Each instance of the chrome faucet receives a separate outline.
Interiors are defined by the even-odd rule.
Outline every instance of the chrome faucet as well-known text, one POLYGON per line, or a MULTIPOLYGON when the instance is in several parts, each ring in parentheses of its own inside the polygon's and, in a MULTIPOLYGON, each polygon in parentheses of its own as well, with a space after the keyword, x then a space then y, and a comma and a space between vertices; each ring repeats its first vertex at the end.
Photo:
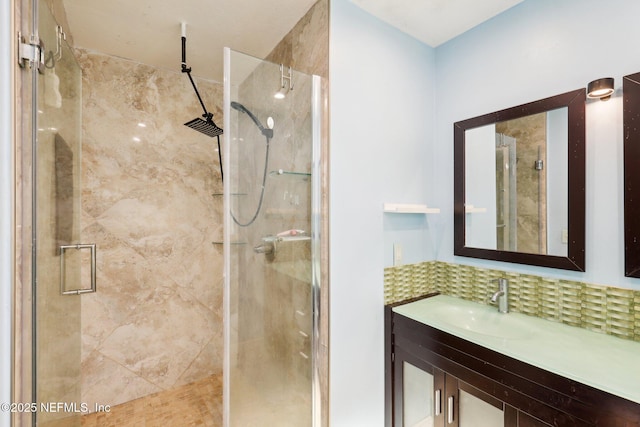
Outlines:
POLYGON ((501 313, 508 313, 509 309, 508 298, 508 280, 501 277, 498 281, 498 287, 499 285, 498 291, 493 294, 491 298, 491 302, 495 304, 496 302, 498 305, 498 311, 501 313))

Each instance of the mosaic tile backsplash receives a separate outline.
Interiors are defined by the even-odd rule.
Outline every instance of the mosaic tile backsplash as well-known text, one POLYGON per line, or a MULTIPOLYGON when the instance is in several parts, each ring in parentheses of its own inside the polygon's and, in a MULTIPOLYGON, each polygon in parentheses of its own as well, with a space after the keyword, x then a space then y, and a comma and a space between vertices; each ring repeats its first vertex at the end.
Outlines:
POLYGON ((640 341, 640 291, 595 285, 574 281, 523 274, 434 261, 386 268, 384 284, 385 304, 398 302, 433 292, 437 292, 489 305, 489 298, 497 289, 497 279, 504 278, 509 279, 509 303, 511 311, 526 314, 631 340, 640 341))

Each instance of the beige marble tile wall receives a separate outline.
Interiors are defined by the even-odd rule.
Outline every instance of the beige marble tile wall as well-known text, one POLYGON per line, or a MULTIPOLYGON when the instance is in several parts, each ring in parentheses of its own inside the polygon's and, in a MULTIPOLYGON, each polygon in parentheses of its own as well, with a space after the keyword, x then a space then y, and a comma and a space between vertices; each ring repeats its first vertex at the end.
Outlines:
MULTIPOLYGON (((83 238, 95 242, 98 248, 98 293, 83 296, 82 307, 83 350, 82 355, 82 383, 83 401, 114 405, 221 373, 223 348, 222 280, 223 266, 221 249, 211 244, 222 237, 222 198, 213 194, 222 192, 216 141, 182 124, 203 114, 187 77, 178 72, 161 70, 94 52, 78 50, 78 57, 83 69, 83 238)), ((222 85, 196 79, 200 91, 216 122, 221 126, 222 85)))
POLYGON ((320 76, 328 79, 329 17, 329 0, 319 0, 271 52, 265 59, 278 64, 282 63, 299 71, 320 76))

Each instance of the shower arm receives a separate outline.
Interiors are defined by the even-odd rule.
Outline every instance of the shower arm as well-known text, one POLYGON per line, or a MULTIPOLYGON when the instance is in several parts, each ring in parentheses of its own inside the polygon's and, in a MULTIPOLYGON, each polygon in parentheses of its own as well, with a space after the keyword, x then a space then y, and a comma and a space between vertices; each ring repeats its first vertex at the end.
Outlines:
POLYGON ((195 83, 191 75, 191 68, 187 67, 186 60, 186 36, 183 35, 181 38, 182 42, 182 53, 181 72, 186 73, 191 83, 204 112, 203 117, 208 121, 212 120, 213 114, 208 112, 203 101, 195 83))

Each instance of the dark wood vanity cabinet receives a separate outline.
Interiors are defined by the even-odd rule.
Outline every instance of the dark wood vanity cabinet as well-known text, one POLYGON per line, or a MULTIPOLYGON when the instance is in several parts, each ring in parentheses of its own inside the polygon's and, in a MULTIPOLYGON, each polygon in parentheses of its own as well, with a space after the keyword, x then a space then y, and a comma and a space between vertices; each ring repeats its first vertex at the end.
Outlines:
POLYGON ((394 411, 392 425, 412 427, 422 426, 461 427, 475 425, 476 420, 481 419, 483 426, 497 427, 510 425, 508 420, 517 415, 512 408, 505 409, 503 402, 465 382, 460 379, 398 348, 394 353, 393 376, 395 380, 393 386, 394 406, 403 410, 394 411), (474 423, 460 423, 461 416, 468 420, 473 419, 474 423), (467 412, 462 415, 462 411, 467 412))
POLYGON ((521 427, 568 426, 612 426, 621 427, 640 426, 640 405, 506 356, 395 313, 388 305, 385 309, 386 391, 386 427, 404 427, 430 425, 446 427, 491 426, 521 427), (488 418, 494 421, 487 423, 488 418))

